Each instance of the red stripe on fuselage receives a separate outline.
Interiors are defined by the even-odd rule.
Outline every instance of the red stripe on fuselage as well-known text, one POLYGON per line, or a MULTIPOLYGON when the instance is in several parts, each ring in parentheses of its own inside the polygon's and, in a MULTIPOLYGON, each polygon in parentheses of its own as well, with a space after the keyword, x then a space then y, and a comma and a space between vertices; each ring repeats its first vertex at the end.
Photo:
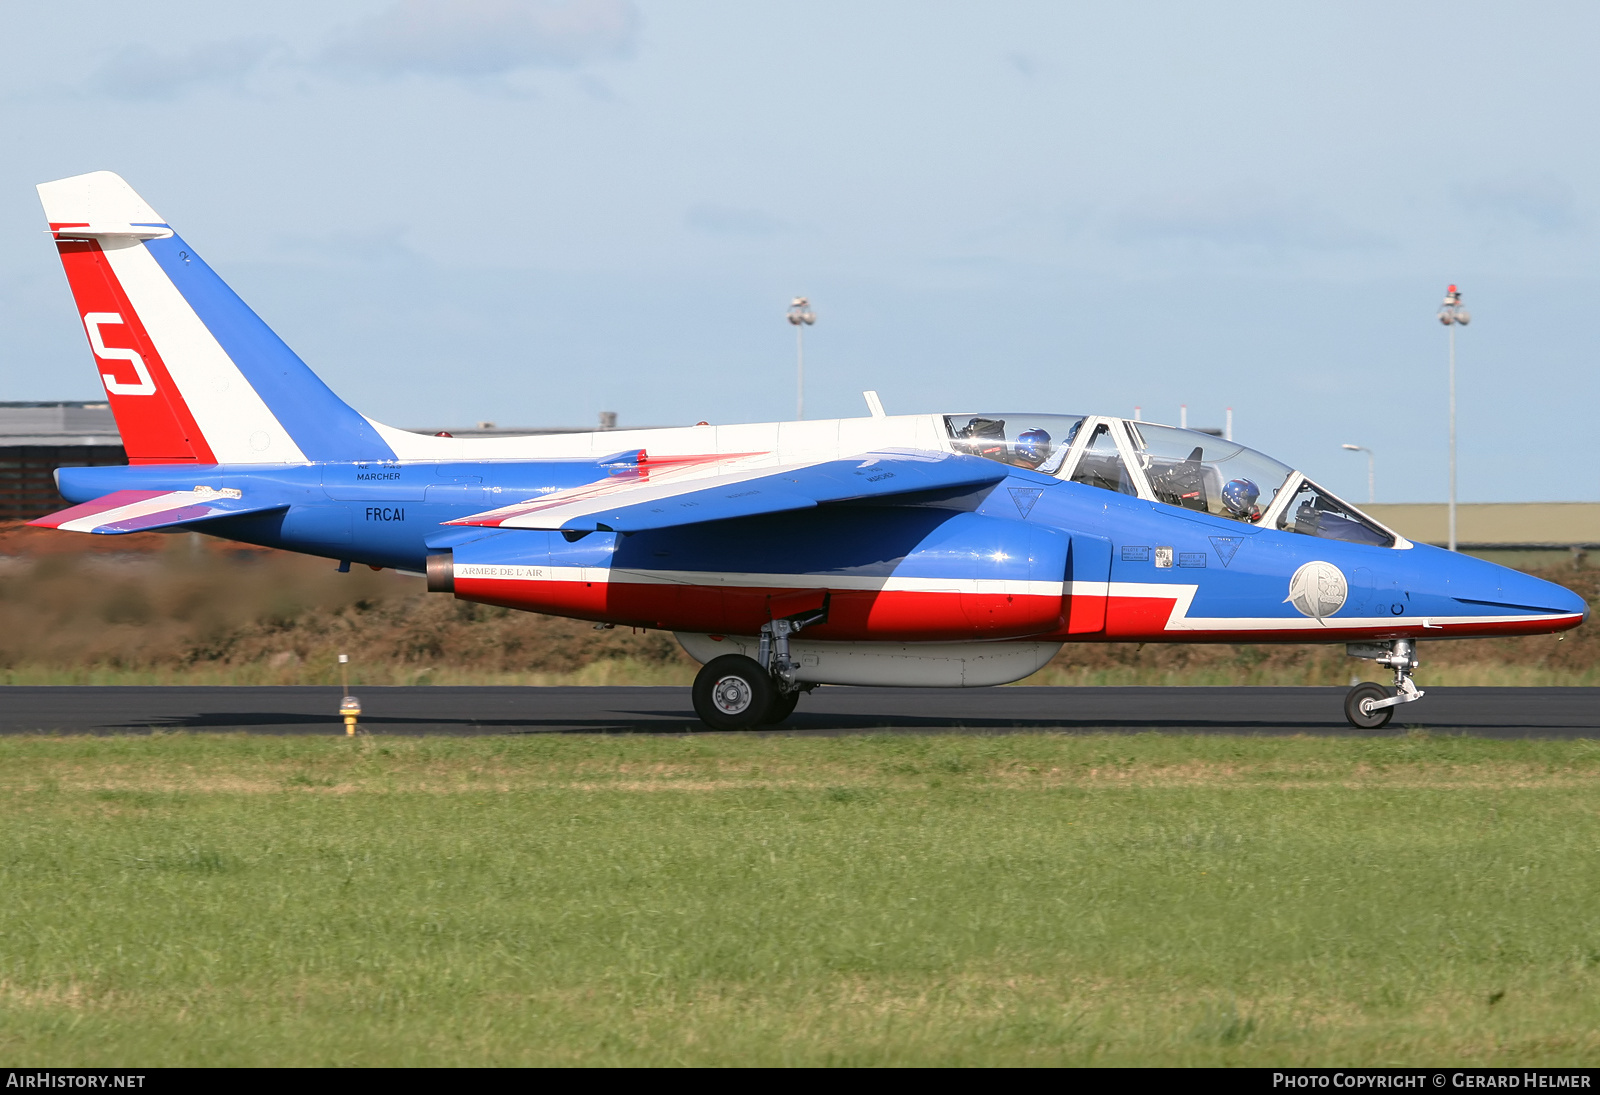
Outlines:
POLYGON ((1047 637, 1064 641, 1254 643, 1303 643, 1379 641, 1401 638, 1485 637, 1552 633, 1576 627, 1584 620, 1581 614, 1554 620, 1511 617, 1489 621, 1453 622, 1447 617, 1429 618, 1425 627, 1419 618, 1397 618, 1381 627, 1352 627, 1335 620, 1324 621, 1322 627, 1274 628, 1270 618, 1262 618, 1260 628, 1221 627, 1205 628, 1205 617, 1186 617, 1187 627, 1167 629, 1178 597, 1143 597, 1113 596, 1108 599, 1105 632, 1090 635, 1058 633, 1047 637))
MULTIPOLYGON (((1162 597, 1110 597, 1106 608, 1107 630, 1097 633, 1068 633, 1062 622, 1060 597, 891 590, 829 590, 828 621, 806 628, 807 639, 839 641, 956 641, 1007 638, 1070 642, 1264 643, 1330 643, 1415 638, 1498 636, 1551 633, 1577 627, 1583 616, 1536 620, 1518 618, 1462 623, 1439 620, 1425 628, 1417 620, 1380 627, 1348 627, 1332 621, 1319 628, 1279 629, 1263 618, 1263 628, 1166 629, 1177 599, 1162 597)), ((465 600, 582 619, 685 632, 753 634, 771 618, 771 604, 790 595, 817 591, 801 587, 751 587, 608 581, 518 581, 456 577, 455 596, 465 600)))
MULTIPOLYGON (((107 394, 130 464, 177 463, 214 463, 216 459, 98 243, 91 240, 59 240, 57 246, 80 317, 93 313, 113 313, 121 316, 121 325, 103 324, 100 329, 107 347, 130 348, 139 354, 157 390, 147 395, 107 394)), ((109 374, 120 383, 133 384, 138 380, 129 361, 95 359, 98 374, 109 374)))
MULTIPOLYGON (((611 581, 512 581, 456 577, 455 594, 460 599, 578 618, 688 632, 754 634, 771 619, 772 601, 815 591, 788 587, 733 587, 611 581)), ((806 628, 807 637, 821 640, 948 641, 1029 637, 1062 627, 1062 598, 1053 596, 864 590, 828 590, 828 621, 806 628)))
POLYGON ((1584 621, 1581 615, 1553 619, 1508 618, 1492 621, 1451 622, 1446 618, 1430 618, 1427 627, 1413 620, 1409 625, 1357 628, 1330 623, 1322 628, 1239 630, 1171 630, 1157 636, 1115 637, 1112 641, 1278 644, 1299 644, 1383 641, 1402 638, 1418 640, 1501 637, 1555 633, 1576 627, 1584 621))

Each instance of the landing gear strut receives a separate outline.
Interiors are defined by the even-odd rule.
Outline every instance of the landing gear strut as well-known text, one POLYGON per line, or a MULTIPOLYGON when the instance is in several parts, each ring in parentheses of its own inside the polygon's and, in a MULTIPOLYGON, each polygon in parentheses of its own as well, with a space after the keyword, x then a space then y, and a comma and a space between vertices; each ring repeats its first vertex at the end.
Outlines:
POLYGON ((1419 666, 1414 641, 1406 639, 1398 639, 1386 644, 1376 643, 1355 643, 1346 645, 1348 656, 1375 660, 1379 665, 1393 670, 1395 682, 1393 691, 1371 682, 1356 685, 1347 694, 1344 707, 1347 720, 1359 729, 1378 729, 1388 724, 1395 706, 1422 699, 1425 693, 1417 688, 1411 677, 1411 672, 1419 666))
POLYGON ((801 664, 791 659, 788 639, 802 628, 826 618, 822 610, 772 621, 761 627, 757 659, 735 654, 721 656, 705 664, 697 675, 693 689, 694 709, 703 722, 717 730, 741 730, 780 723, 793 713, 801 693, 815 686, 800 683, 795 676, 801 664))

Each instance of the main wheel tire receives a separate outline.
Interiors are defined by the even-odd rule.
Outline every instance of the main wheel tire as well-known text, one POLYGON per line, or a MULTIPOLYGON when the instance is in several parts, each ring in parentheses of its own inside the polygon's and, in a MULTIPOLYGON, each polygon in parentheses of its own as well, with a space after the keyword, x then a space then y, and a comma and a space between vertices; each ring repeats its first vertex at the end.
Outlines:
POLYGON ((1394 710, 1393 706, 1370 711, 1364 709, 1364 704, 1389 698, 1391 694, 1390 690, 1376 683, 1366 682, 1351 688, 1345 697, 1344 709, 1347 720, 1356 728, 1370 730, 1381 728, 1389 722, 1394 710))
POLYGON ((692 693, 694 709, 701 720, 713 729, 726 731, 751 729, 767 722, 777 692, 770 677, 755 660, 741 655, 731 654, 718 657, 703 666, 695 680, 692 693))
POLYGON ((768 710, 765 725, 776 725, 783 722, 794 712, 801 694, 798 690, 785 693, 774 690, 774 700, 768 710))

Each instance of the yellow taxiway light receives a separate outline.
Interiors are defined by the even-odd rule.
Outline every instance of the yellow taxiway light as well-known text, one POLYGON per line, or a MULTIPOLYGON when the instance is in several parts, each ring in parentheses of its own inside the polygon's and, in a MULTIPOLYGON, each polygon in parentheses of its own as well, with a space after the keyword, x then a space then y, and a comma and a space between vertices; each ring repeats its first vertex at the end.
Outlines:
POLYGON ((360 699, 350 695, 345 695, 342 699, 340 705, 340 713, 344 722, 347 735, 355 735, 357 731, 357 721, 361 711, 360 699))
POLYGON ((349 656, 342 653, 338 656, 341 673, 341 682, 343 694, 338 710, 343 720, 347 736, 354 736, 357 732, 361 707, 359 699, 349 694, 348 677, 349 656))

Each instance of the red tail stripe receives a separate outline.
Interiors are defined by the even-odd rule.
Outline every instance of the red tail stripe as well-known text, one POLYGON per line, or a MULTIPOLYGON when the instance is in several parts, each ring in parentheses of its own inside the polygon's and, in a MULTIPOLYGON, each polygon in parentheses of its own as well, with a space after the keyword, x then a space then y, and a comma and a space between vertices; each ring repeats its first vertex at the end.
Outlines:
MULTIPOLYGON (((99 244, 94 241, 62 240, 56 243, 80 315, 111 312, 121 316, 121 327, 109 323, 103 328, 112 345, 131 348, 140 355, 157 389, 150 395, 107 394, 131 464, 168 463, 216 463, 211 450, 99 244)), ((128 363, 96 359, 97 372, 124 379, 128 363)))

